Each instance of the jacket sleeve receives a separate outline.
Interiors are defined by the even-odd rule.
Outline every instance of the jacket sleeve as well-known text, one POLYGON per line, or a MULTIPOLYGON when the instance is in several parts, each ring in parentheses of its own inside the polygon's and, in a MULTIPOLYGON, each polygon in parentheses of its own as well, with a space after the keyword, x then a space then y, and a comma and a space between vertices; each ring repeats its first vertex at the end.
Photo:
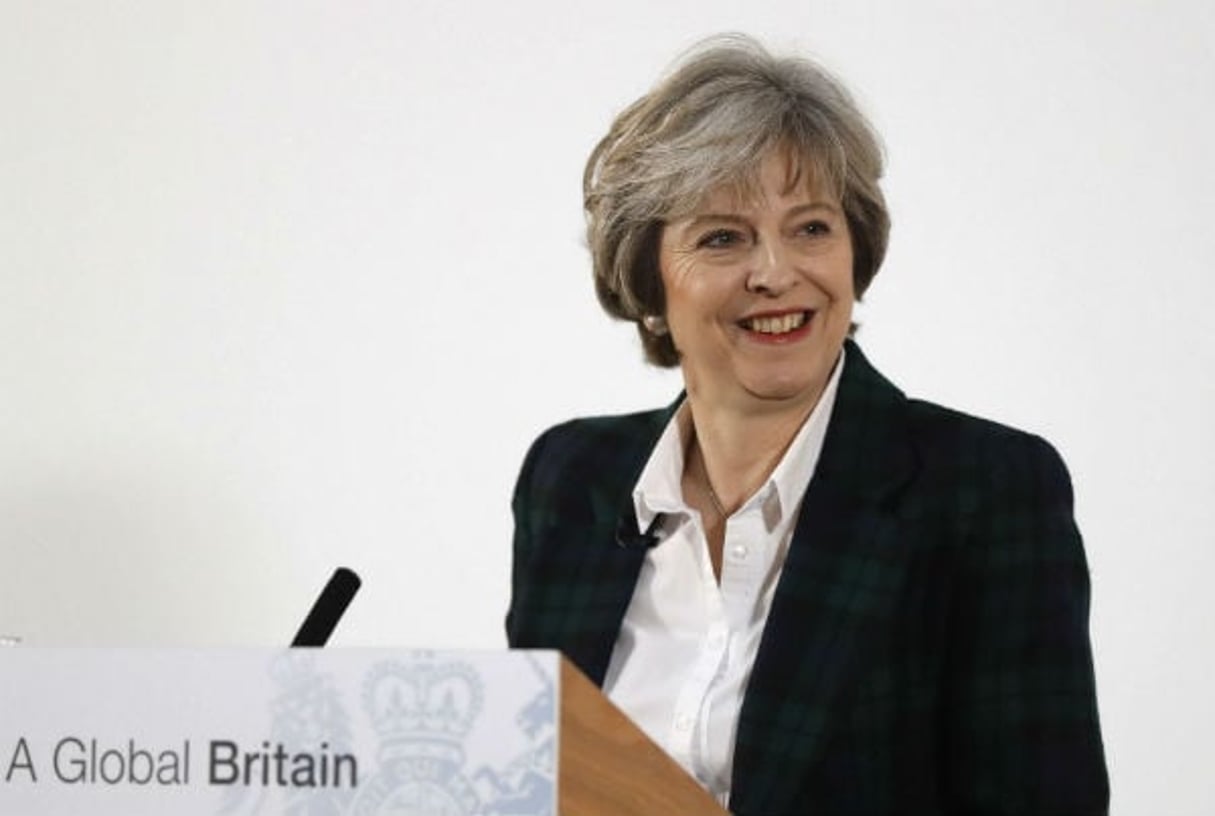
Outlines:
POLYGON ((987 439, 980 457, 981 484, 975 485, 975 513, 961 551, 953 606, 948 667, 945 798, 951 813, 1031 816, 1107 814, 1109 790, 1098 719, 1094 674, 1088 627, 1090 584, 1081 538, 1074 521, 1072 488, 1066 468, 1055 450, 1041 438, 1015 433, 987 439))
POLYGON ((531 528, 535 511, 533 506, 532 483, 535 468, 549 431, 533 441, 526 455, 516 482, 511 502, 514 525, 511 577, 511 597, 504 623, 509 647, 517 647, 519 638, 516 611, 522 594, 527 590, 523 578, 526 573, 525 567, 531 555, 531 528))

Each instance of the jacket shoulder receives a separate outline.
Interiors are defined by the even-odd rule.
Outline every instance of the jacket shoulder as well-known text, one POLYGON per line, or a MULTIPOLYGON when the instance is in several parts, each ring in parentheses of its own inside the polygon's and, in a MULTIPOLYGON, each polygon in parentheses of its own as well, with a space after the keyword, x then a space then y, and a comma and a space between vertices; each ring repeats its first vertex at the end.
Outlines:
POLYGON ((595 453, 606 447, 633 447, 639 442, 662 430, 671 413, 667 408, 626 414, 585 417, 571 419, 548 428, 533 442, 533 447, 542 446, 550 455, 561 454, 573 457, 595 453))
POLYGON ((620 415, 602 416, 573 419, 548 428, 531 445, 523 461, 512 502, 518 518, 540 512, 544 506, 559 512, 568 512, 588 501, 615 505, 629 493, 656 440, 671 415, 671 408, 620 415))
POLYGON ((532 443, 524 462, 523 471, 539 483, 583 477, 600 480, 622 471, 627 475, 639 466, 638 459, 646 456, 670 415, 669 408, 620 415, 598 416, 572 419, 549 428, 532 443))
POLYGON ((1036 434, 988 419, 972 415, 934 403, 917 399, 907 399, 908 424, 912 434, 920 443, 921 451, 928 452, 964 453, 968 450, 976 454, 1005 455, 1018 452, 1027 455, 1059 460, 1059 454, 1050 443, 1036 434))
POLYGON ((961 518, 1005 516, 1019 512, 1037 517, 1045 513, 1070 527, 1074 498, 1071 478, 1061 456, 1051 443, 1036 434, 921 400, 908 400, 908 425, 923 483, 940 498, 949 497, 949 502, 961 518))

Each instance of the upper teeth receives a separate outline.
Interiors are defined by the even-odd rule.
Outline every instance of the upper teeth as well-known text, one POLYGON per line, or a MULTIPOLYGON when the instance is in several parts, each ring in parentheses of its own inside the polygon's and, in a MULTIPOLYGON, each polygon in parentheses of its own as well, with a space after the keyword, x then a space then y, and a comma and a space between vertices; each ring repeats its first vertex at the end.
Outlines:
POLYGON ((804 324, 806 317, 805 312, 796 312, 774 317, 758 317, 747 320, 744 324, 752 331, 771 334, 788 332, 800 327, 804 324))

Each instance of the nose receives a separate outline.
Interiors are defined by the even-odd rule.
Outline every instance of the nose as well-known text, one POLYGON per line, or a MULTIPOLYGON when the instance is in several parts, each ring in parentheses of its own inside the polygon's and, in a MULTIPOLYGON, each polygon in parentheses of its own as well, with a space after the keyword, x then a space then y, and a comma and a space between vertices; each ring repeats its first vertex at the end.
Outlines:
POLYGON ((798 278, 794 259, 783 245, 778 241, 767 241, 757 245, 745 282, 746 288, 749 292, 779 296, 794 286, 798 278))

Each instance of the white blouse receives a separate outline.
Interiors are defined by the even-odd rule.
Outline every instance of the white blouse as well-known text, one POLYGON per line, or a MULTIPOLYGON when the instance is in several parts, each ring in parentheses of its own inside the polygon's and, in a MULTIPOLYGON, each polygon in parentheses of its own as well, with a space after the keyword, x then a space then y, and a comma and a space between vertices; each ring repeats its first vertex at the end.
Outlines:
POLYGON ((720 584, 714 578, 702 518, 682 499, 681 480, 692 421, 685 402, 663 432, 634 489, 633 498, 639 527, 645 530, 658 513, 664 513, 659 544, 646 555, 605 676, 604 691, 635 723, 724 805, 728 804, 735 738, 743 698, 804 494, 820 455, 844 362, 843 351, 821 398, 767 481, 726 521, 720 584))

